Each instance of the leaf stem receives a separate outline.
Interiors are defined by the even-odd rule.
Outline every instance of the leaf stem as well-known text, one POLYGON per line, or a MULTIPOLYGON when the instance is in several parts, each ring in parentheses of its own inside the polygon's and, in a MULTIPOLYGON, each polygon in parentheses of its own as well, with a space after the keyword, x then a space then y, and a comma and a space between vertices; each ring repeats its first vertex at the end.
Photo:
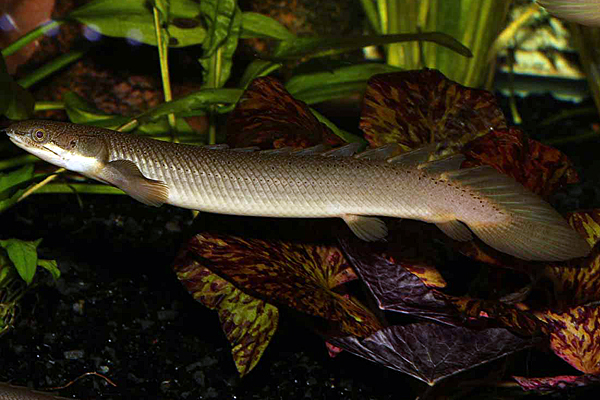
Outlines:
POLYGON ((26 45, 34 41, 43 35, 54 29, 56 29, 66 21, 61 21, 53 20, 32 30, 24 35, 1 51, 2 56, 6 57, 16 52, 26 45))
MULTIPOLYGON (((155 29, 158 50, 164 97, 165 102, 168 102, 172 100, 172 95, 168 62, 168 44, 169 34, 161 25, 161 16, 158 8, 154 5, 153 10, 155 29), (164 39, 168 41, 166 43, 164 39)), ((171 130, 172 138, 173 142, 178 142, 176 127, 176 121, 174 112, 167 115, 169 125, 171 130)))

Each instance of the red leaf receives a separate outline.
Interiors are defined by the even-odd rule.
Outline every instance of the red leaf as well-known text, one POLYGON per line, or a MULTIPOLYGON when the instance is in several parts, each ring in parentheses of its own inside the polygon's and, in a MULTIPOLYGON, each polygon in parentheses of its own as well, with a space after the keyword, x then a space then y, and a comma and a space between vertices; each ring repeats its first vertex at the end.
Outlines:
POLYGON ((230 114, 227 121, 227 143, 233 147, 240 147, 257 146, 264 149, 287 147, 304 148, 323 143, 334 146, 345 143, 327 127, 316 119, 305 103, 292 97, 278 80, 272 77, 262 77, 254 80, 245 91, 235 108, 230 114))
POLYGON ((480 138, 475 139, 464 147, 463 152, 467 158, 462 167, 468 167, 482 165, 491 165, 499 171, 510 176, 535 193, 545 197, 567 184, 579 182, 579 178, 571 162, 566 155, 558 150, 527 137, 517 128, 511 128, 502 130, 497 129, 480 138))
POLYGON ((476 137, 486 134, 492 129, 506 129, 506 121, 493 95, 487 91, 465 87, 448 79, 437 70, 424 69, 420 70, 376 75, 369 80, 364 99, 360 125, 372 147, 378 147, 388 143, 399 143, 407 150, 420 147, 424 144, 446 140, 463 145, 476 137))
POLYGON ((382 328, 376 317, 356 299, 333 290, 339 288, 339 277, 350 267, 337 247, 298 243, 279 240, 268 240, 244 238, 222 234, 203 233, 192 237, 184 251, 183 258, 195 260, 203 267, 207 268, 223 277, 240 289, 275 303, 284 305, 307 314, 323 318, 337 324, 343 333, 362 337, 382 328))
POLYGON ((600 383, 600 376, 590 375, 573 376, 565 375, 560 376, 537 378, 530 378, 515 376, 513 377, 524 390, 540 392, 546 392, 569 389, 570 388, 581 387, 600 383))

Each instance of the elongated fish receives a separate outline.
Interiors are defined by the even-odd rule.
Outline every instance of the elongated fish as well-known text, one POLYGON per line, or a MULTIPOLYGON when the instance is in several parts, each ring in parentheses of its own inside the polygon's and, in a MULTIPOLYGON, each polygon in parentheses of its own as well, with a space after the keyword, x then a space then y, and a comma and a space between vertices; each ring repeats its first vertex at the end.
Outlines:
POLYGON ((3 383, 0 383, 0 400, 69 400, 66 398, 57 396, 51 393, 42 392, 31 389, 25 387, 15 386, 3 383))
POLYGON ((26 121, 13 124, 6 131, 14 144, 53 164, 115 186, 145 204, 156 206, 165 203, 180 207, 216 213, 276 217, 341 217, 359 238, 371 241, 385 238, 387 227, 376 215, 415 219, 433 223, 453 239, 464 241, 472 239, 472 232, 491 247, 525 260, 559 261, 588 255, 590 247, 551 206, 509 177, 501 174, 491 167, 460 169, 462 155, 427 163, 430 149, 422 149, 389 159, 389 149, 375 149, 353 156, 340 157, 357 150, 351 145, 323 153, 319 147, 294 153, 285 151, 255 152, 169 143, 95 127, 48 121, 26 121))

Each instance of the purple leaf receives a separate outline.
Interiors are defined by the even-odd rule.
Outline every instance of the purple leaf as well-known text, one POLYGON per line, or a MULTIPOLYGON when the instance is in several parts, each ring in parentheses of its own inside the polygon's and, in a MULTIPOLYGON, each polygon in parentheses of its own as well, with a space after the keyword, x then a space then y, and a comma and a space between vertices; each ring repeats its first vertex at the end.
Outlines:
POLYGON ((481 330, 474 330, 431 323, 419 323, 403 326, 394 326, 381 330, 362 340, 352 337, 330 339, 329 342, 352 353, 395 370, 408 374, 432 386, 445 378, 532 346, 534 342, 514 335, 507 330, 500 328, 492 328, 481 330))

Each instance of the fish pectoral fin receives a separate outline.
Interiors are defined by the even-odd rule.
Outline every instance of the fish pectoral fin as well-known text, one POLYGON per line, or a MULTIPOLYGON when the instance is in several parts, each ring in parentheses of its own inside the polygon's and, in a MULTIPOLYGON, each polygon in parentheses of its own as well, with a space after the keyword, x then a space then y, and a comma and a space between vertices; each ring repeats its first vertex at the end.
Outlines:
POLYGON ((99 178, 119 188, 135 199, 145 204, 158 207, 167 201, 168 197, 168 186, 164 182, 147 178, 142 173, 139 169, 136 164, 128 160, 116 160, 106 164, 99 173, 99 178))
POLYGON ((366 241, 375 241, 380 240, 387 236, 388 230, 386 224, 381 219, 374 217, 369 217, 351 214, 346 214, 341 216, 342 218, 357 237, 366 241))
POLYGON ((473 237, 470 231, 464 224, 457 220, 452 220, 444 222, 434 224, 448 236, 455 240, 460 241, 470 241, 473 237))

